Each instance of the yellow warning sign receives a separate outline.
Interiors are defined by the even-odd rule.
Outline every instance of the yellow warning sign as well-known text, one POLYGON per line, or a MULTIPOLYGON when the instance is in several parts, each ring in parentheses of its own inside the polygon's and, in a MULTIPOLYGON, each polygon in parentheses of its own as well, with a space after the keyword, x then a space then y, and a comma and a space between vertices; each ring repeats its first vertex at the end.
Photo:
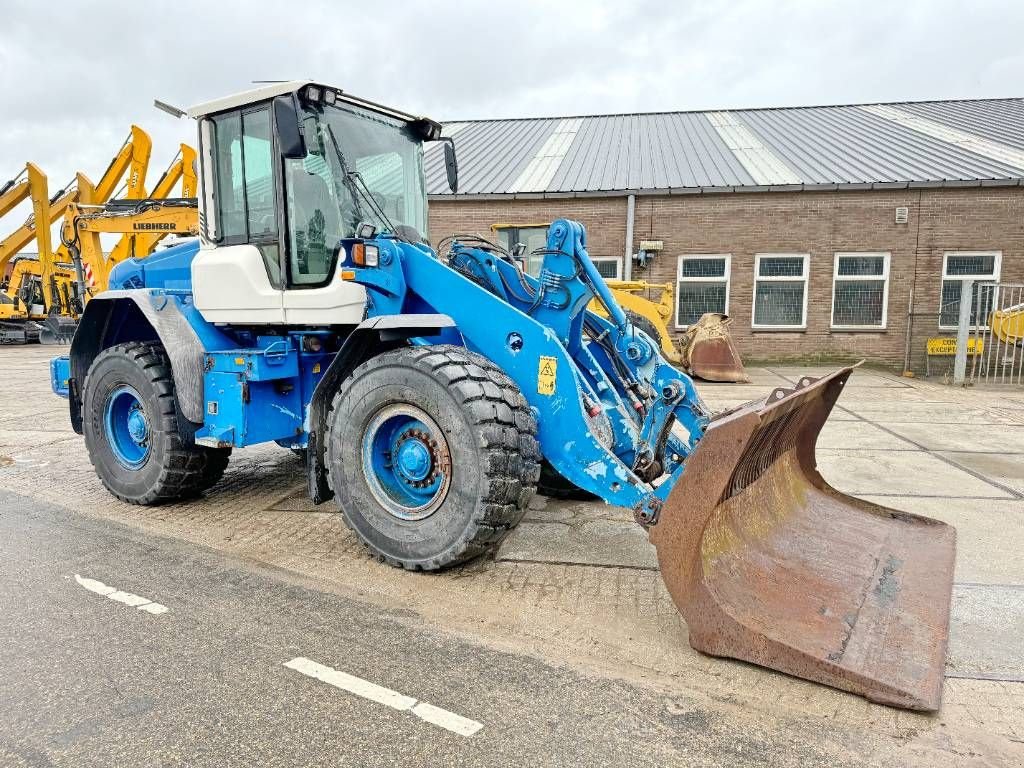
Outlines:
POLYGON ((548 356, 540 356, 539 361, 537 387, 537 393, 543 395, 553 395, 555 391, 555 387, 557 366, 557 358, 548 356))
MULTIPOLYGON (((956 353, 956 337, 936 337, 927 340, 927 354, 935 356, 954 356, 956 353)), ((976 337, 968 337, 967 355, 976 355, 982 353, 984 348, 983 340, 976 337)))

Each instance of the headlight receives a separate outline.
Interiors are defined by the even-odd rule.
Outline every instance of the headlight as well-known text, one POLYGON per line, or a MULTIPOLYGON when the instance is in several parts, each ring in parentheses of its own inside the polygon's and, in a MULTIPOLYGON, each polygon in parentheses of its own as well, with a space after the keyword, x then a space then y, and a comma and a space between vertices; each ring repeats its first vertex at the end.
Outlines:
POLYGON ((379 263, 379 251, 378 246, 371 244, 357 243, 352 246, 351 256, 351 260, 354 265, 364 267, 377 267, 379 263))

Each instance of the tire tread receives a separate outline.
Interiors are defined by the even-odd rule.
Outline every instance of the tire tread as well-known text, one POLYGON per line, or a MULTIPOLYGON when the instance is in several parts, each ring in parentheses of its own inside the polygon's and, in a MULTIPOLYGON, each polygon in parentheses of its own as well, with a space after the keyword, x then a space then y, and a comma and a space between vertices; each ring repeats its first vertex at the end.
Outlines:
MULTIPOLYGON (((436 570, 453 566, 495 551, 507 535, 522 520, 540 474, 540 453, 537 441, 537 424, 526 400, 513 380, 483 356, 456 345, 431 345, 384 352, 363 363, 353 371, 352 378, 357 377, 376 367, 390 365, 411 367, 427 371, 455 395, 481 441, 479 446, 486 486, 479 501, 476 514, 455 547, 448 548, 443 556, 424 562, 411 562, 377 552, 369 542, 359 536, 364 546, 376 555, 379 561, 410 570, 436 570)), ((343 387, 334 397, 331 407, 333 413, 345 395, 343 387)), ((344 516, 348 526, 359 535, 352 523, 344 516)))

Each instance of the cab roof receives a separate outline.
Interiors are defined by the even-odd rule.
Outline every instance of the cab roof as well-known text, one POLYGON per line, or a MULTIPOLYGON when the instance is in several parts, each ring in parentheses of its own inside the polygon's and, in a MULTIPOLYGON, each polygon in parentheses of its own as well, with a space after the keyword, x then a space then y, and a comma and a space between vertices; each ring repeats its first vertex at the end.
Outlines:
POLYGON ((428 118, 415 115, 346 93, 342 89, 310 80, 292 80, 265 84, 258 87, 202 103, 187 109, 187 115, 191 118, 199 118, 216 113, 271 99, 277 96, 296 92, 305 87, 312 85, 326 91, 333 91, 337 100, 377 112, 408 122, 422 122, 436 128, 436 133, 440 136, 441 125, 428 118))

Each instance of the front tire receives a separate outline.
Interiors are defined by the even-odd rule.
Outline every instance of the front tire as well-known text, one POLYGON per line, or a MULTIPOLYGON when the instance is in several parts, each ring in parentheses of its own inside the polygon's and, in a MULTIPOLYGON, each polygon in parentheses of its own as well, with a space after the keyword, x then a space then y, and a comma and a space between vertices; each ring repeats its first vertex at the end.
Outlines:
POLYGON ((518 386, 484 357, 457 346, 439 345, 403 348, 383 353, 357 367, 336 394, 328 420, 327 453, 330 481, 346 523, 380 560, 411 570, 439 570, 494 551, 523 517, 539 475, 536 423, 518 386))
POLYGON ((195 445, 183 417, 179 415, 170 364, 162 345, 152 342, 132 342, 108 348, 98 355, 90 367, 83 388, 83 431, 90 460, 104 486, 119 499, 132 504, 150 505, 194 496, 211 487, 221 478, 228 464, 231 449, 213 449, 195 445))

